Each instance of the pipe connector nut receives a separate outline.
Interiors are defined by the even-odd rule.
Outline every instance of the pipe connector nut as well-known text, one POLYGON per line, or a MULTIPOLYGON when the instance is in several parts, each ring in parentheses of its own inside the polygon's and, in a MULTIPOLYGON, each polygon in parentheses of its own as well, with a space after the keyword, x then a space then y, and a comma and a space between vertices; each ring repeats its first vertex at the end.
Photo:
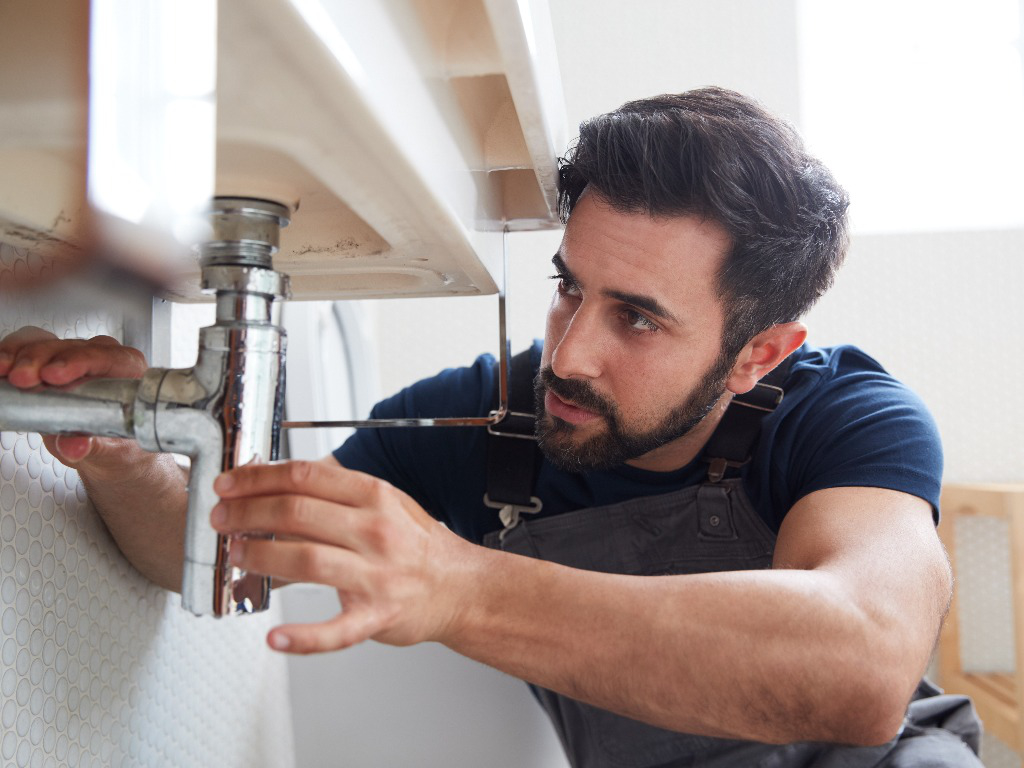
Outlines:
POLYGON ((204 291, 222 291, 263 295, 274 298, 291 298, 289 277, 271 269, 243 266, 216 265, 204 267, 202 274, 202 287, 204 291))

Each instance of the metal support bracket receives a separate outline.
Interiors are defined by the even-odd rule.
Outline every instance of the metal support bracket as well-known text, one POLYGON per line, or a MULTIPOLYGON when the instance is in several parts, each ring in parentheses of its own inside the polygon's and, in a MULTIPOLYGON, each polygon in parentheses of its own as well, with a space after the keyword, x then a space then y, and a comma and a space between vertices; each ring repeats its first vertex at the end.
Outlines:
POLYGON ((281 429, 320 428, 378 428, 403 427, 489 427, 502 421, 508 413, 509 373, 509 345, 506 322, 506 308, 508 277, 508 240, 509 230, 507 226, 503 230, 502 280, 498 292, 499 340, 499 401, 497 410, 490 411, 486 417, 454 417, 350 420, 333 421, 329 420, 307 421, 282 421, 281 429))

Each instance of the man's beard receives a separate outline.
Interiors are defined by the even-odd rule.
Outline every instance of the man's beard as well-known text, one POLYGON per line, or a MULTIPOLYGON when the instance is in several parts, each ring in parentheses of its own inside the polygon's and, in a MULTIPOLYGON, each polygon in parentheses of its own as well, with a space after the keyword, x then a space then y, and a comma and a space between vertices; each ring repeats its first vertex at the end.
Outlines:
POLYGON ((734 357, 721 354, 684 401, 670 410, 660 424, 647 431, 631 431, 625 427, 617 406, 597 393, 587 381, 578 379, 561 379, 554 374, 550 366, 541 369, 535 381, 535 395, 537 419, 536 431, 539 447, 550 462, 563 471, 585 472, 608 469, 644 455, 689 433, 709 414, 725 390, 725 382, 733 366, 734 357), (545 412, 544 399, 548 389, 556 395, 576 406, 599 415, 605 421, 605 431, 581 442, 573 442, 574 425, 545 412))

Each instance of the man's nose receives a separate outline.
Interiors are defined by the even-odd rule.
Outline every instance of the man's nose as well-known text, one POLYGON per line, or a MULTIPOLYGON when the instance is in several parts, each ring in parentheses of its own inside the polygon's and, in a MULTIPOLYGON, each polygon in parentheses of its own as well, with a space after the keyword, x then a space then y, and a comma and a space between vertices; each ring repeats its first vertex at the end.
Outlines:
POLYGON ((601 372, 604 345, 600 337, 600 325, 597 319, 587 312, 585 307, 580 307, 573 315, 566 328, 551 357, 551 367, 554 374, 562 379, 579 378, 597 378, 601 372))

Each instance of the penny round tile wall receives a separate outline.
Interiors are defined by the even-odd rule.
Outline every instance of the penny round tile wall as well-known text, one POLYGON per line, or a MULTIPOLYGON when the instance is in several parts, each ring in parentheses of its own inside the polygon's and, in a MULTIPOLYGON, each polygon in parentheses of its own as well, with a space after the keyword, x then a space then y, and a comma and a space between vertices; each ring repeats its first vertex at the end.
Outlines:
MULTIPOLYGON (((280 620, 276 609, 259 616, 218 620, 194 617, 181 609, 180 598, 148 583, 120 554, 87 497, 76 473, 50 456, 38 434, 0 432, 0 766, 289 766, 294 765, 285 660, 265 646, 265 632, 280 620)), ((62 337, 120 336, 121 318, 98 312, 76 313, 36 300, 0 304, 0 336, 27 324, 42 326, 62 337)), ((0 269, 23 273, 37 263, 21 250, 0 244, 0 269)))

